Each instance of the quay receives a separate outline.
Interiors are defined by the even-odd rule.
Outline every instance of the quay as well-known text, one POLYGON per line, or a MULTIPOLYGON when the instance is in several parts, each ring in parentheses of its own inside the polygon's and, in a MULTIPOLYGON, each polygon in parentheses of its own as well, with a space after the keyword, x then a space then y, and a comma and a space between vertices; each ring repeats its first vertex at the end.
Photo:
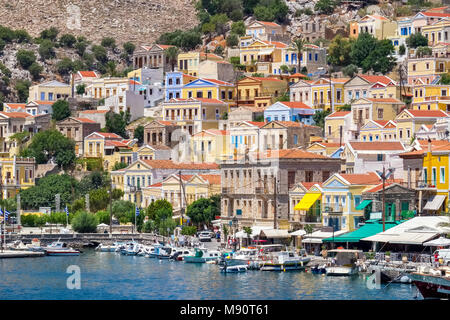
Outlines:
POLYGON ((41 257, 45 256, 45 252, 39 252, 25 251, 7 250, 3 251, 5 252, 0 252, 0 259, 7 258, 26 258, 41 257))

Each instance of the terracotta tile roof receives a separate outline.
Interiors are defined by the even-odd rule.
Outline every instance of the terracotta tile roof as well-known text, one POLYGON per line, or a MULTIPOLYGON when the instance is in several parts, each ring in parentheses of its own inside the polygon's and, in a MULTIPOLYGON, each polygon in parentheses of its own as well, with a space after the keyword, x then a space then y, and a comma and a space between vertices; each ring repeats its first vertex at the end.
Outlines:
MULTIPOLYGON (((385 189, 389 186, 396 183, 402 183, 403 181, 404 180, 397 179, 394 179, 390 180, 386 180, 385 183, 385 189)), ((372 192, 370 193, 381 191, 383 188, 383 183, 381 183, 376 186, 370 189, 363 191, 366 192, 372 192)))
POLYGON ((313 109, 302 102, 288 102, 284 101, 280 103, 290 108, 313 109))
POLYGON ((85 123, 96 123, 96 122, 90 119, 84 118, 74 118, 75 120, 85 123))
POLYGON ((263 153, 260 153, 260 158, 269 158, 290 159, 332 159, 330 158, 325 156, 310 152, 299 149, 294 148, 294 149, 269 150, 263 153))
POLYGON ((157 120, 155 121, 163 125, 168 126, 175 126, 178 125, 174 122, 168 121, 159 120, 157 120))
POLYGON ((393 98, 363 98, 373 102, 384 103, 394 103, 403 104, 405 103, 397 99, 393 98))
POLYGON ((259 40, 262 42, 268 45, 273 45, 277 48, 284 48, 288 47, 288 45, 284 43, 276 41, 271 41, 259 40))
POLYGON ((318 144, 322 145, 326 147, 335 148, 333 147, 337 148, 344 145, 342 142, 342 144, 338 143, 322 142, 315 142, 318 144))
POLYGON ((4 103, 5 106, 7 106, 12 109, 25 109, 26 105, 27 104, 17 103, 4 103))
POLYGON ((222 101, 217 99, 200 98, 194 98, 194 100, 197 100, 203 103, 209 103, 220 104, 224 104, 226 103, 222 101))
POLYGON ((260 127, 265 126, 263 125, 267 124, 266 122, 262 122, 250 121, 244 121, 255 126, 260 127))
POLYGON ((171 47, 173 47, 173 45, 169 45, 155 44, 158 46, 163 49, 167 49, 171 47))
POLYGON ((93 71, 79 71, 79 74, 83 77, 89 77, 87 78, 92 77, 97 78, 97 76, 95 72, 93 71))
POLYGON ((207 53, 207 54, 204 52, 200 52, 200 56, 203 57, 212 58, 223 59, 223 58, 213 53, 207 53))
POLYGON ((31 115, 25 112, 0 112, 0 114, 2 114, 10 118, 24 118, 31 117, 31 115))
POLYGON ((345 116, 351 113, 351 111, 337 111, 327 116, 326 118, 341 117, 345 116))
POLYGON ((106 113, 110 111, 111 110, 84 110, 79 112, 81 113, 79 114, 91 114, 102 113, 106 113))
POLYGON ((406 152, 399 154, 400 157, 407 156, 407 157, 410 156, 420 156, 425 154, 426 152, 426 150, 422 149, 423 150, 418 150, 406 152))
POLYGON ((339 175, 351 184, 356 185, 365 185, 376 184, 380 183, 381 180, 378 175, 374 172, 367 172, 369 173, 359 174, 341 174, 339 175))
POLYGON ((307 76, 300 73, 297 73, 290 75, 289 78, 307 78, 307 76))
POLYGON ((221 183, 221 175, 217 174, 218 175, 199 175, 202 179, 207 180, 210 184, 215 185, 220 185, 221 183))
MULTIPOLYGON (((277 78, 265 77, 246 77, 248 78, 259 81, 282 81, 284 80, 277 79, 277 78)), ((242 80, 244 80, 243 78, 242 80)))
POLYGON ((386 85, 394 81, 388 77, 384 76, 376 75, 372 75, 358 74, 358 76, 362 78, 371 83, 375 83, 378 82, 382 83, 386 85))
POLYGON ((233 84, 228 82, 223 81, 215 79, 205 78, 203 78, 204 80, 215 83, 220 85, 233 86, 233 84))
POLYGON ((129 148, 129 146, 125 143, 122 141, 112 140, 108 140, 105 142, 105 146, 111 146, 118 147, 129 148))
POLYGON ((158 182, 160 183, 156 183, 152 185, 148 186, 148 188, 154 187, 154 188, 158 187, 162 187, 162 182, 158 182))
POLYGON ((307 190, 308 190, 316 184, 318 184, 320 187, 322 184, 322 182, 300 182, 299 184, 303 185, 307 190))
POLYGON ((375 15, 369 15, 367 16, 371 17, 375 19, 382 20, 388 20, 387 18, 379 15, 373 14, 375 15))
MULTIPOLYGON (((431 144, 432 148, 437 148, 449 145, 450 143, 450 142, 443 140, 431 140, 431 144)), ((428 148, 428 140, 417 140, 420 146, 420 147, 424 148, 428 148)))
POLYGON ((272 122, 276 122, 286 127, 301 127, 305 125, 299 122, 291 121, 274 121, 272 122))
POLYGON ((397 141, 393 142, 380 141, 378 142, 348 142, 354 150, 369 151, 377 150, 382 151, 394 151, 399 150, 404 151, 405 149, 401 143, 397 141))
POLYGON ((420 12, 424 15, 428 17, 450 17, 450 14, 446 13, 435 12, 423 11, 425 12, 420 12))
POLYGON ((256 20, 258 21, 254 21, 264 25, 278 27, 282 27, 278 24, 273 22, 263 21, 262 21, 256 20))
POLYGON ((37 100, 33 100, 29 102, 33 102, 40 105, 52 105, 56 102, 54 101, 49 101, 37 100))
POLYGON ((448 115, 444 111, 440 110, 414 110, 408 109, 407 111, 414 117, 447 117, 448 115))
POLYGON ((383 127, 390 121, 386 120, 371 120, 374 122, 378 124, 383 127))
POLYGON ((97 132, 94 132, 94 133, 103 137, 106 139, 123 139, 122 137, 114 133, 97 132))
POLYGON ((214 163, 176 163, 171 160, 140 160, 147 164, 153 168, 158 169, 176 169, 197 170, 218 170, 219 168, 218 164, 214 163))

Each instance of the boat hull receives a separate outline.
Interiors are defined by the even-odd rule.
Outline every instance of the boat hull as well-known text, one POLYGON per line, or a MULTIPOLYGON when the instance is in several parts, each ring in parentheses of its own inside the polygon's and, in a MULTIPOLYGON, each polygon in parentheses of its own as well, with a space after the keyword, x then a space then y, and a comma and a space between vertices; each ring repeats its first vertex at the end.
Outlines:
POLYGON ((298 270, 304 270, 306 266, 301 263, 292 263, 290 264, 265 264, 262 266, 260 268, 261 271, 279 271, 298 270))
POLYGON ((46 251, 47 255, 52 256, 79 256, 80 254, 80 252, 74 251, 46 251))
POLYGON ((213 261, 218 259, 217 258, 213 258, 197 257, 187 256, 183 258, 186 263, 205 263, 209 261, 213 261))
POLYGON ((246 272, 247 270, 247 266, 245 265, 238 265, 234 266, 226 267, 221 267, 220 271, 223 273, 237 273, 246 272))
POLYGON ((450 298, 450 279, 445 279, 442 277, 430 275, 413 274, 414 273, 407 276, 412 280, 412 282, 418 289, 424 299, 446 299, 450 298))
POLYGON ((358 268, 352 267, 353 268, 347 267, 327 267, 326 270, 326 275, 329 276, 350 276, 358 274, 358 268))

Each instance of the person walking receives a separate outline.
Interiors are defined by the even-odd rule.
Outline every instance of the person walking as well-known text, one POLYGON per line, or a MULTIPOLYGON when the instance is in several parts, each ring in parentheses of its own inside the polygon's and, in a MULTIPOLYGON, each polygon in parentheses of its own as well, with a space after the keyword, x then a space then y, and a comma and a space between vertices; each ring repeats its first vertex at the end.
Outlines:
POLYGON ((433 266, 437 268, 440 266, 439 261, 439 255, 437 251, 434 254, 434 262, 433 266))

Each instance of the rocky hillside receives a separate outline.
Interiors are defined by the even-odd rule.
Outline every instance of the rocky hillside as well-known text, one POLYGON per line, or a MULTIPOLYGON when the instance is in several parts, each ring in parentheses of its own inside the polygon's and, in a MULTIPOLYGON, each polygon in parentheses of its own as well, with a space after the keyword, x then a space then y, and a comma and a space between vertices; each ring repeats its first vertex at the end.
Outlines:
POLYGON ((90 40, 96 42, 100 41, 103 37, 110 36, 115 38, 118 44, 129 41, 137 45, 152 43, 162 33, 178 29, 187 30, 198 24, 194 7, 195 1, 191 0, 97 0, 93 1, 79 0, 0 0, 0 9, 1 25, 7 26, 14 29, 25 29, 34 37, 38 36, 41 31, 50 27, 55 27, 59 29, 61 34, 68 33, 85 36, 90 40))

